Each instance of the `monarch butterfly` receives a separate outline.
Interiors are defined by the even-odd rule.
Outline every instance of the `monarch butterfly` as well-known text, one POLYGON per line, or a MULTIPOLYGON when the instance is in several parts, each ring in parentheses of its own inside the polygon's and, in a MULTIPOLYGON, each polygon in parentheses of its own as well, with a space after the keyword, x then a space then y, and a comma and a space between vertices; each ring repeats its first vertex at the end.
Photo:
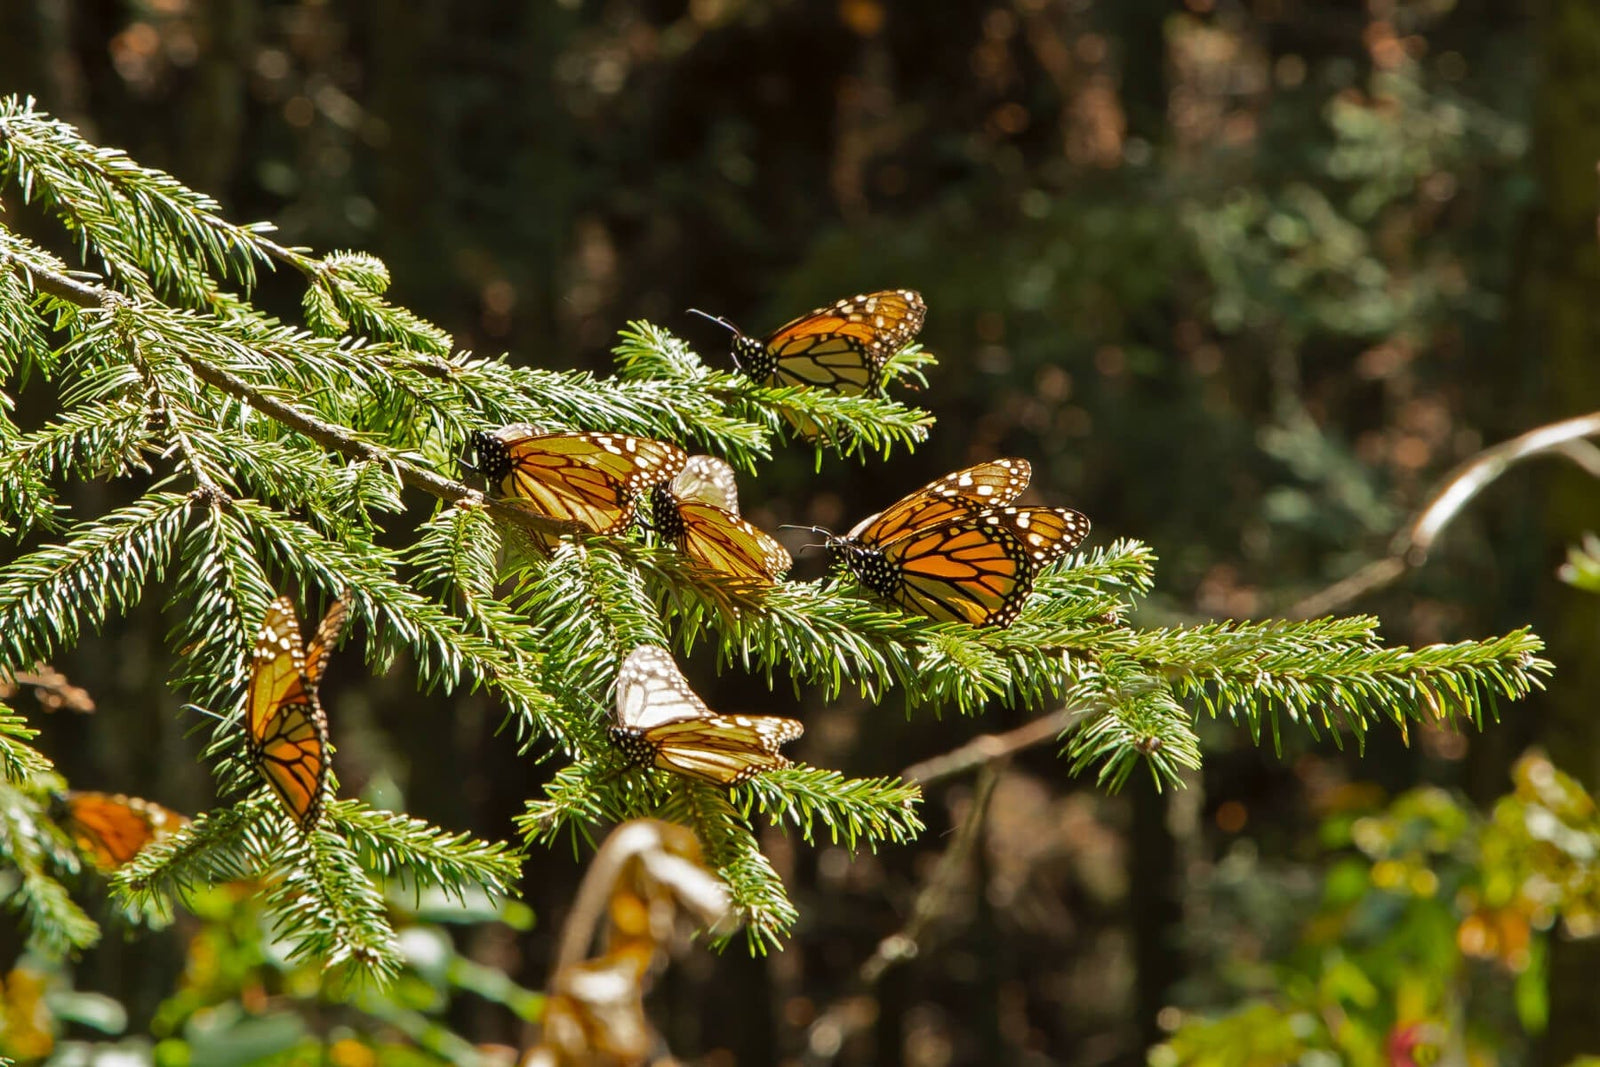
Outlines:
POLYGON ((299 827, 308 833, 319 819, 330 768, 327 757, 328 733, 327 720, 316 693, 323 670, 346 621, 347 607, 343 599, 336 600, 322 620, 310 642, 302 648, 299 623, 292 600, 286 596, 277 598, 269 607, 257 639, 247 701, 249 757, 299 827))
POLYGON ((682 470, 672 481, 672 490, 679 500, 697 501, 715 506, 736 516, 740 514, 736 476, 732 467, 724 461, 708 455, 689 456, 682 470))
POLYGON ((1002 458, 963 469, 939 478, 880 512, 860 521, 844 536, 849 540, 872 544, 882 544, 894 540, 913 529, 972 514, 978 511, 1011 504, 1028 485, 1031 477, 1031 463, 1021 458, 1002 458))
POLYGON ((88 791, 66 791, 63 802, 62 824, 82 853, 101 871, 110 871, 133 859, 144 847, 159 837, 172 833, 189 822, 188 818, 159 804, 125 795, 88 791))
POLYGON ((517 423, 489 433, 475 430, 470 438, 479 460, 478 469, 505 495, 529 501, 540 513, 596 533, 611 535, 622 532, 634 521, 638 496, 660 480, 673 478, 683 467, 687 457, 681 449, 668 443, 624 434, 604 433, 541 433, 529 426, 517 423))
MULTIPOLYGON (((927 307, 918 292, 901 288, 856 295, 801 315, 764 338, 749 337, 727 320, 696 311, 734 333, 733 356, 736 367, 755 382, 769 386, 806 386, 831 389, 845 395, 879 395, 882 386, 881 373, 889 358, 913 339, 923 326, 927 307)), ((815 436, 819 429, 807 416, 786 413, 786 418, 806 437, 815 436)))
POLYGON ((789 553, 774 538, 738 516, 736 487, 732 468, 711 456, 694 456, 674 480, 658 484, 653 491, 651 520, 658 535, 703 567, 745 582, 767 584, 776 580, 793 565, 789 553), (730 509, 711 500, 725 500, 734 506, 730 509))
POLYGON ((710 711, 689 686, 670 654, 659 646, 645 645, 634 648, 623 662, 617 679, 616 720, 608 735, 631 762, 660 768, 720 785, 733 786, 767 771, 792 766, 791 761, 779 752, 780 746, 803 735, 803 725, 796 720, 773 716, 718 715, 710 711))
POLYGON ((863 585, 898 607, 940 621, 957 621, 980 626, 1007 626, 1018 616, 1039 570, 1080 543, 1090 530, 1089 519, 1072 509, 1007 506, 1026 486, 1031 469, 1025 461, 1003 459, 958 471, 941 478, 856 525, 843 537, 818 529, 832 545, 842 550, 848 567, 863 585))

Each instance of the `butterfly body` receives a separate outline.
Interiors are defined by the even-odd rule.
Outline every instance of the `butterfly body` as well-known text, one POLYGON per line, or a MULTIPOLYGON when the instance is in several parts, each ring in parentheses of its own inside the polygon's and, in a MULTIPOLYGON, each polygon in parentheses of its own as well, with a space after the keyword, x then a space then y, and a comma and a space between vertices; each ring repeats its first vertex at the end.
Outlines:
POLYGON ((306 832, 319 820, 329 775, 327 718, 317 698, 317 687, 328 659, 342 629, 347 611, 343 600, 336 600, 309 643, 302 647, 298 619, 291 598, 281 596, 269 606, 256 644, 246 710, 249 760, 263 776, 295 823, 306 832))
POLYGON ((710 456, 693 456, 675 479, 657 484, 652 493, 651 523, 661 541, 672 544, 703 568, 746 583, 771 584, 789 569, 793 561, 786 549, 773 538, 738 515, 737 486, 730 466, 710 456))
POLYGON ((478 468, 502 495, 525 501, 542 515, 593 533, 612 535, 625 531, 634 520, 638 497, 660 479, 671 479, 682 469, 687 457, 680 448, 665 442, 618 433, 542 433, 522 423, 489 432, 473 431, 470 439, 478 458, 478 468))
POLYGON ((858 294, 799 316, 762 339, 736 334, 733 349, 735 364, 751 379, 770 386, 801 385, 834 389, 849 395, 879 392, 881 370, 890 358, 921 330, 927 307, 916 291, 901 289, 858 294))
POLYGON ((772 716, 720 715, 712 712, 689 686, 669 653, 659 646, 647 645, 632 649, 618 674, 615 723, 608 730, 609 738, 630 763, 655 767, 722 786, 736 785, 767 771, 791 766, 791 761, 780 753, 781 745, 802 735, 804 726, 796 720, 772 716))
POLYGON ((188 824, 188 818, 159 804, 134 797, 100 792, 71 790, 64 795, 62 824, 83 854, 101 871, 110 871, 132 860, 147 844, 188 824))

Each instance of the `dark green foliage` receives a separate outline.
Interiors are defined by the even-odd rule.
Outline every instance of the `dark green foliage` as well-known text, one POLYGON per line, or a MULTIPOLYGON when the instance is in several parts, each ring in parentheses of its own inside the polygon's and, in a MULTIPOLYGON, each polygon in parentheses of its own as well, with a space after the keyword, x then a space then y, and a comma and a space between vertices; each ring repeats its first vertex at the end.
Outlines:
MULTIPOLYGON (((509 422, 641 433, 716 452, 748 471, 769 455, 792 413, 835 429, 821 447, 868 459, 923 440, 929 417, 897 402, 760 386, 708 367, 685 343, 643 322, 630 326, 617 350, 618 378, 523 368, 460 353, 445 333, 385 300, 386 268, 358 252, 314 258, 221 218, 210 201, 12 100, 0 107, 0 175, 56 219, 108 277, 86 283, 46 250, 0 228, 0 335, 18 341, 6 382, 34 374, 57 385, 62 410, 39 430, 23 433, 0 403, 0 521, 56 538, 0 568, 0 671, 21 669, 164 588, 175 654, 173 685, 220 718, 209 753, 226 794, 253 793, 205 815, 119 872, 114 887, 128 906, 156 914, 192 884, 269 875, 272 918, 299 955, 387 979, 400 966, 378 879, 506 894, 517 877, 513 851, 344 800, 310 836, 297 835, 242 759, 241 702, 253 630, 273 593, 288 590, 307 614, 346 594, 373 671, 405 662, 423 688, 483 688, 505 711, 527 749, 570 759, 521 821, 530 844, 627 816, 654 814, 692 825, 746 916, 753 946, 777 943, 797 916, 751 825, 760 819, 856 847, 907 841, 921 831, 915 785, 800 766, 727 791, 622 765, 603 738, 620 659, 638 643, 714 648, 717 662, 834 697, 848 688, 916 714, 978 714, 997 702, 1035 709, 1064 702, 1087 711, 1087 726, 1066 739, 1071 766, 1120 784, 1141 760, 1162 787, 1200 762, 1192 724, 1196 708, 1233 716, 1252 730, 1364 731, 1373 721, 1477 720, 1496 696, 1522 696, 1549 670, 1531 634, 1416 650, 1379 647, 1370 618, 1138 630, 1125 620, 1154 580, 1154 555, 1132 540, 1078 554, 1043 576, 1020 619, 1004 631, 934 623, 885 608, 844 577, 736 592, 647 541, 568 538, 548 559, 529 547, 527 515, 454 480, 468 429, 509 422), (306 330, 274 321, 247 302, 256 269, 288 265, 306 278, 306 330), (65 524, 56 495, 64 480, 125 476, 144 493, 134 503, 65 524), (435 498, 436 511, 407 534, 399 517, 420 491, 435 498)), ((45 769, 14 730, 2 744, 8 774, 0 845, 23 872, 18 900, 39 943, 61 949, 94 936, 62 891, 39 829, 45 769)), ((909 351, 891 369, 916 380, 929 357, 909 351)))

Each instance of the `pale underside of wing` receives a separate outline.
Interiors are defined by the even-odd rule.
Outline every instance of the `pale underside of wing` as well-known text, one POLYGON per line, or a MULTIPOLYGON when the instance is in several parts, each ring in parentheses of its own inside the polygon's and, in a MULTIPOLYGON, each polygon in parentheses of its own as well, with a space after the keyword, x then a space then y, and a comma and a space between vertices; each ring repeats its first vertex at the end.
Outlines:
POLYGON ((722 785, 737 784, 757 774, 792 765, 779 751, 782 745, 804 733, 801 722, 774 716, 721 715, 711 712, 688 685, 669 653, 657 645, 637 646, 625 660, 617 679, 617 724, 612 737, 632 760, 722 785))
POLYGON ((720 459, 707 455, 690 456, 682 470, 671 483, 672 494, 682 501, 697 501, 718 507, 736 516, 740 513, 736 475, 732 467, 720 459))
POLYGON ((665 722, 710 716, 711 711, 691 688, 668 651, 656 645, 642 645, 633 649, 626 658, 618 674, 616 707, 618 724, 626 729, 648 730, 665 722))

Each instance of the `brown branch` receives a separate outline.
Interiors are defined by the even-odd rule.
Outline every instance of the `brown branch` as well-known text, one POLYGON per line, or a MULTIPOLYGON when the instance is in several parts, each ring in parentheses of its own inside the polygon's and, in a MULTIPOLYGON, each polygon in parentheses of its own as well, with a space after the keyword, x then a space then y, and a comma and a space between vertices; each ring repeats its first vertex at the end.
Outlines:
POLYGON ((979 841, 993 791, 1001 773, 992 760, 985 763, 976 782, 968 811, 957 833, 917 895, 909 918, 901 929, 881 940, 872 955, 859 966, 852 990, 822 1011, 807 1029, 803 1064, 820 1065, 834 1061, 851 1035, 869 1024, 873 1013, 859 1010, 861 999, 869 994, 892 967, 916 957, 926 948, 930 930, 948 912, 953 891, 979 841))
POLYGON ((881 940, 872 955, 859 966, 852 989, 819 1013, 807 1029, 804 1064, 816 1066, 834 1061, 851 1035, 870 1024, 873 1012, 862 1003, 892 967, 914 958, 926 949, 930 930, 948 911, 953 889, 980 837, 981 827, 1001 771, 998 765, 1017 752, 1052 739, 1085 719, 1094 709, 1068 706, 1008 732, 981 736, 949 752, 907 767, 899 777, 925 786, 975 769, 979 771, 969 811, 957 834, 918 893, 909 919, 901 929, 881 940))
MULTIPOLYGON (((179 354, 199 379, 234 397, 328 449, 355 461, 381 464, 391 468, 402 483, 453 504, 486 507, 493 516, 547 533, 571 532, 573 526, 541 516, 509 500, 487 499, 476 489, 413 464, 347 431, 342 427, 323 420, 277 398, 246 381, 185 351, 179 354)), ((47 270, 13 255, 0 254, 0 260, 9 260, 27 274, 34 287, 85 308, 109 308, 113 303, 125 301, 136 308, 137 303, 125 295, 84 283, 58 272, 47 270)))
POLYGON ((949 752, 912 765, 901 772, 900 777, 924 786, 1006 758, 1017 752, 1052 739, 1078 723, 1090 713, 1091 709, 1080 707, 1066 707, 1002 734, 982 735, 949 752))
POLYGON ((1600 435, 1600 411, 1540 427, 1486 449, 1459 466, 1432 495, 1426 504, 1393 536, 1388 555, 1367 564, 1354 573, 1294 603, 1281 614, 1289 618, 1311 618, 1328 614, 1363 596, 1394 583, 1407 572, 1422 565, 1443 532, 1478 495, 1517 463, 1546 454, 1562 455, 1593 476, 1600 478, 1600 452, 1586 439, 1600 435))
POLYGON ((0 700, 14 697, 21 686, 34 687, 37 700, 48 712, 62 708, 81 713, 94 713, 96 706, 88 691, 71 683, 64 674, 47 664, 37 663, 34 671, 0 671, 0 700))

